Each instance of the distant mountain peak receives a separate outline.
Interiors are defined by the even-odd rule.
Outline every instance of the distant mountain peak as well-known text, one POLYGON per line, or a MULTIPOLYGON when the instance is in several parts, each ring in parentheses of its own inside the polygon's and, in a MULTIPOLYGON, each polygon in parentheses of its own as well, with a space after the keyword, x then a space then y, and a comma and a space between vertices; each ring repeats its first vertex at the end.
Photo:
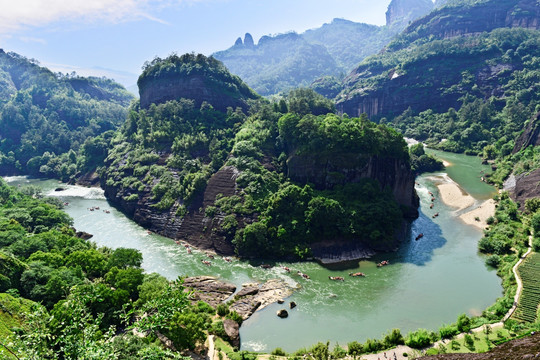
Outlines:
POLYGON ((246 33, 244 39, 244 46, 249 47, 253 47, 255 46, 253 38, 251 34, 250 33, 246 33))

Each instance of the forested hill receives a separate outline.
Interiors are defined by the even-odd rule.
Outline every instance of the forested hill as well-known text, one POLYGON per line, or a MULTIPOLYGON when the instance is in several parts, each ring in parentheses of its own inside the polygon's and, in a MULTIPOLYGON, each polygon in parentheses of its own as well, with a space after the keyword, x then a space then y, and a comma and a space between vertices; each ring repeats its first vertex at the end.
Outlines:
POLYGON ((412 24, 385 51, 364 61, 345 79, 345 88, 336 100, 339 111, 354 116, 365 113, 371 118, 383 122, 387 121, 406 135, 449 151, 467 151, 474 154, 484 152, 488 160, 500 153, 508 155, 513 147, 513 141, 522 129, 525 122, 537 112, 540 98, 540 4, 535 0, 465 0, 461 1, 449 1, 446 5, 412 24))
POLYGON ((368 246, 375 249, 390 250, 395 248, 403 216, 416 216, 418 206, 406 143, 400 134, 385 126, 375 124, 364 118, 336 117, 333 103, 311 90, 302 89, 293 91, 283 101, 272 103, 259 97, 245 100, 250 110, 245 112, 237 103, 243 96, 235 90, 248 88, 225 70, 215 59, 188 54, 154 61, 142 74, 139 83, 145 85, 142 93, 155 91, 151 86, 172 88, 187 81, 200 68, 200 84, 209 84, 205 89, 179 87, 182 98, 167 101, 162 99, 145 106, 134 103, 124 126, 113 138, 102 180, 107 198, 144 226, 162 235, 186 241, 200 248, 248 257, 281 257, 304 258, 310 255, 313 244, 325 240, 339 240, 354 248, 368 246), (162 68, 169 68, 168 75, 158 82, 152 81, 162 68))
MULTIPOLYGON (((0 49, 0 175, 15 174, 19 173, 61 177, 66 180, 75 175, 83 159, 78 157, 78 153, 88 139, 110 130, 114 130, 125 121, 128 106, 133 98, 122 86, 106 78, 72 76, 53 73, 49 69, 39 66, 36 60, 31 60, 12 52, 7 53, 0 49)), ((87 150, 91 152, 90 145, 87 150)))
MULTIPOLYGON (((262 36, 256 45, 250 34, 246 34, 244 40, 239 37, 231 48, 212 55, 222 61, 234 74, 238 75, 257 92, 264 96, 285 92, 293 88, 310 86, 313 81, 325 76, 335 77, 333 83, 351 70, 365 58, 378 52, 413 20, 430 12, 434 6, 431 0, 393 0, 388 7, 386 26, 377 26, 340 19, 335 19, 319 28, 309 30, 301 34, 291 33, 272 36, 262 36)), ((332 92, 332 97, 337 94, 332 92)))

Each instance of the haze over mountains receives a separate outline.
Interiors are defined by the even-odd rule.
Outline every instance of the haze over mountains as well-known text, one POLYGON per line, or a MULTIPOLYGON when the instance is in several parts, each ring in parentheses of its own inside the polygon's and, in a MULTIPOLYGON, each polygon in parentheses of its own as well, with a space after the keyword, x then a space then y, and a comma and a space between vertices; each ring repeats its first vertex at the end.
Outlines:
POLYGON ((313 81, 324 76, 343 77, 365 58, 378 52, 395 36, 401 32, 410 22, 430 12, 434 6, 442 5, 441 0, 435 4, 430 0, 393 0, 388 7, 385 27, 353 22, 343 19, 335 19, 319 28, 309 30, 301 34, 293 33, 286 33, 273 36, 262 36, 256 45, 252 37, 248 32, 243 39, 239 37, 231 48, 212 55, 224 63, 231 72, 239 76, 258 93, 264 96, 285 92, 293 88, 310 86, 313 81))

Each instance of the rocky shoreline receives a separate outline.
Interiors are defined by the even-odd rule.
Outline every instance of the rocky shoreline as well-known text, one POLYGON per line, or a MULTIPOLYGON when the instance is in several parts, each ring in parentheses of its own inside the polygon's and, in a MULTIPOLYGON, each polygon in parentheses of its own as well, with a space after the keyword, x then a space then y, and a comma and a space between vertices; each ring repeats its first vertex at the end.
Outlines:
MULTIPOLYGON (((244 320, 248 319, 255 311, 260 310, 273 303, 282 301, 293 294, 294 289, 281 280, 277 279, 271 279, 263 283, 251 283, 243 284, 241 289, 237 289, 236 285, 220 280, 212 276, 198 276, 184 278, 184 285, 187 291, 192 291, 191 298, 192 302, 204 301, 214 307, 225 302, 229 303, 229 310, 237 312, 244 320)), ((234 347, 239 347, 240 343, 239 324, 227 318, 224 322, 225 330, 234 347)))

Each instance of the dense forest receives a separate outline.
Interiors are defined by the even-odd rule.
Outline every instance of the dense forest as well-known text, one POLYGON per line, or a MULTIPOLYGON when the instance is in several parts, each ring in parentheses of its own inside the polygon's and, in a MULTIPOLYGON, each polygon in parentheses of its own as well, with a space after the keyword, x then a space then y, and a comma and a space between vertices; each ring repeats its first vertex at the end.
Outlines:
POLYGON ((75 75, 56 74, 41 66, 36 61, 11 52, 0 51, 0 170, 2 175, 17 174, 26 174, 57 177, 65 181, 72 179, 82 171, 91 170, 99 160, 94 157, 102 152, 94 137, 115 129, 125 121, 128 106, 133 98, 122 86, 109 79, 92 77, 86 78, 75 75))
MULTIPOLYGON (((334 104, 308 88, 291 91, 287 99, 273 104, 265 100, 253 100, 249 116, 240 109, 229 108, 226 113, 215 110, 210 104, 203 102, 200 108, 194 107, 194 100, 183 99, 155 104, 144 110, 136 103, 131 107, 126 123, 111 141, 112 147, 106 160, 107 168, 103 174, 107 186, 122 194, 122 202, 135 205, 150 201, 153 211, 174 214, 170 221, 179 221, 190 212, 202 211, 208 219, 216 219, 216 227, 212 229, 234 245, 235 253, 243 256, 290 257, 304 258, 310 254, 310 244, 329 236, 367 244, 375 248, 392 248, 396 241, 396 231, 402 218, 402 212, 389 190, 382 188, 376 181, 367 179, 350 183, 344 182, 338 170, 330 176, 335 176, 335 186, 317 187, 305 181, 294 181, 288 174, 287 158, 308 153, 321 155, 321 164, 324 157, 340 158, 351 168, 365 166, 371 157, 409 162, 409 154, 401 135, 385 126, 372 123, 364 117, 354 118, 335 116, 334 104), (236 185, 239 189, 234 195, 217 198, 214 204, 202 208, 198 200, 207 187, 208 180, 225 165, 236 168, 236 185), (329 217, 337 221, 321 221, 329 217)), ((223 66, 208 58, 207 71, 221 72, 223 66)), ((188 66, 197 66, 193 59, 185 58, 180 76, 191 71, 188 66)), ((162 69, 169 60, 165 59, 150 66, 162 69)), ((147 74, 157 72, 149 67, 138 82, 144 82, 147 74)))

